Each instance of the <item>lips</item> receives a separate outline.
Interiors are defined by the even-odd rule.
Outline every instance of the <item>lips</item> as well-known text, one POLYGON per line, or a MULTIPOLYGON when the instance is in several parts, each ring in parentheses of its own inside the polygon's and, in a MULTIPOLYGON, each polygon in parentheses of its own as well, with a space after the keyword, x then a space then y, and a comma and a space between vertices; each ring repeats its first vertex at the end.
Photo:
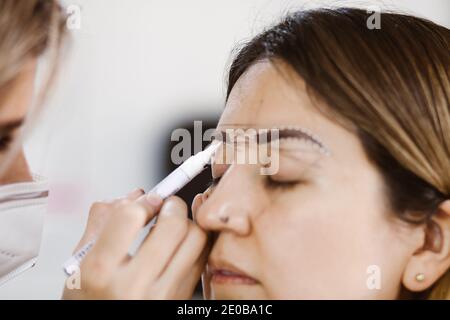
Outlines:
POLYGON ((208 263, 208 272, 210 273, 212 282, 219 284, 253 285, 258 283, 258 281, 236 267, 229 264, 223 263, 208 263))

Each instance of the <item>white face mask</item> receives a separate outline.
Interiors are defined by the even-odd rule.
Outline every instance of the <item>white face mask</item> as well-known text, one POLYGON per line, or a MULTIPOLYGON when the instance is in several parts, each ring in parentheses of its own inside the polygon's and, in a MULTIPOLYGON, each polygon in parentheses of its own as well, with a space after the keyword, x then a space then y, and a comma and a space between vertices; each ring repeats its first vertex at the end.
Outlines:
POLYGON ((48 188, 47 183, 43 178, 36 176, 32 182, 18 183, 0 186, 0 285, 11 279, 26 270, 34 266, 36 262, 40 247, 42 235, 44 215, 47 209, 48 195, 48 188))

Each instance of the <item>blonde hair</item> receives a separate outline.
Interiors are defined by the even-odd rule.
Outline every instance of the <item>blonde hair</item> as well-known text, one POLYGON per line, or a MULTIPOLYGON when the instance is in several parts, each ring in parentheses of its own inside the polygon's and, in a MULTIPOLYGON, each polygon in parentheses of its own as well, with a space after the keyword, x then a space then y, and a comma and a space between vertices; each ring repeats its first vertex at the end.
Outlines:
MULTIPOLYGON (((32 103, 25 122, 29 124, 39 110, 45 99, 55 76, 65 32, 65 16, 57 0, 0 0, 0 94, 7 92, 9 87, 17 78, 30 58, 36 58, 48 52, 49 67, 43 81, 42 89, 32 103)), ((21 147, 23 132, 21 136, 14 142, 6 158, 0 165, 0 175, 8 168, 16 153, 21 147)))

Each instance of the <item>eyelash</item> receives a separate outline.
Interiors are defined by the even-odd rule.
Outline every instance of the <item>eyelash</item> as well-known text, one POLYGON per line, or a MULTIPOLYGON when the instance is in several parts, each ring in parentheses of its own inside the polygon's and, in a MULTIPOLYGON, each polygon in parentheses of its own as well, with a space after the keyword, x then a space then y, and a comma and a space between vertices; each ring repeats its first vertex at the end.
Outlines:
POLYGON ((285 181, 287 182, 273 180, 270 176, 267 176, 265 180, 266 187, 270 189, 282 189, 284 190, 292 188, 296 186, 302 182, 298 181, 285 181))
MULTIPOLYGON (((271 179, 270 176, 266 176, 265 183, 266 187, 270 189, 289 189, 294 187, 301 183, 300 181, 290 181, 286 182, 278 181, 271 179)), ((221 179, 221 177, 215 177, 217 178, 212 178, 211 182, 209 184, 208 188, 213 188, 217 186, 221 179)))

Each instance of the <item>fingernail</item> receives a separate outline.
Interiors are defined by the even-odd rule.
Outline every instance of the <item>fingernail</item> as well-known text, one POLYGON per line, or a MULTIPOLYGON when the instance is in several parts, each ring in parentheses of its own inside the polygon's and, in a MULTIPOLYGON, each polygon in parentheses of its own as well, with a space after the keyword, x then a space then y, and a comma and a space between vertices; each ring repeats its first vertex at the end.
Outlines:
POLYGON ((146 199, 150 204, 156 207, 161 205, 163 201, 161 197, 156 194, 152 193, 148 193, 150 194, 147 194, 146 199))

